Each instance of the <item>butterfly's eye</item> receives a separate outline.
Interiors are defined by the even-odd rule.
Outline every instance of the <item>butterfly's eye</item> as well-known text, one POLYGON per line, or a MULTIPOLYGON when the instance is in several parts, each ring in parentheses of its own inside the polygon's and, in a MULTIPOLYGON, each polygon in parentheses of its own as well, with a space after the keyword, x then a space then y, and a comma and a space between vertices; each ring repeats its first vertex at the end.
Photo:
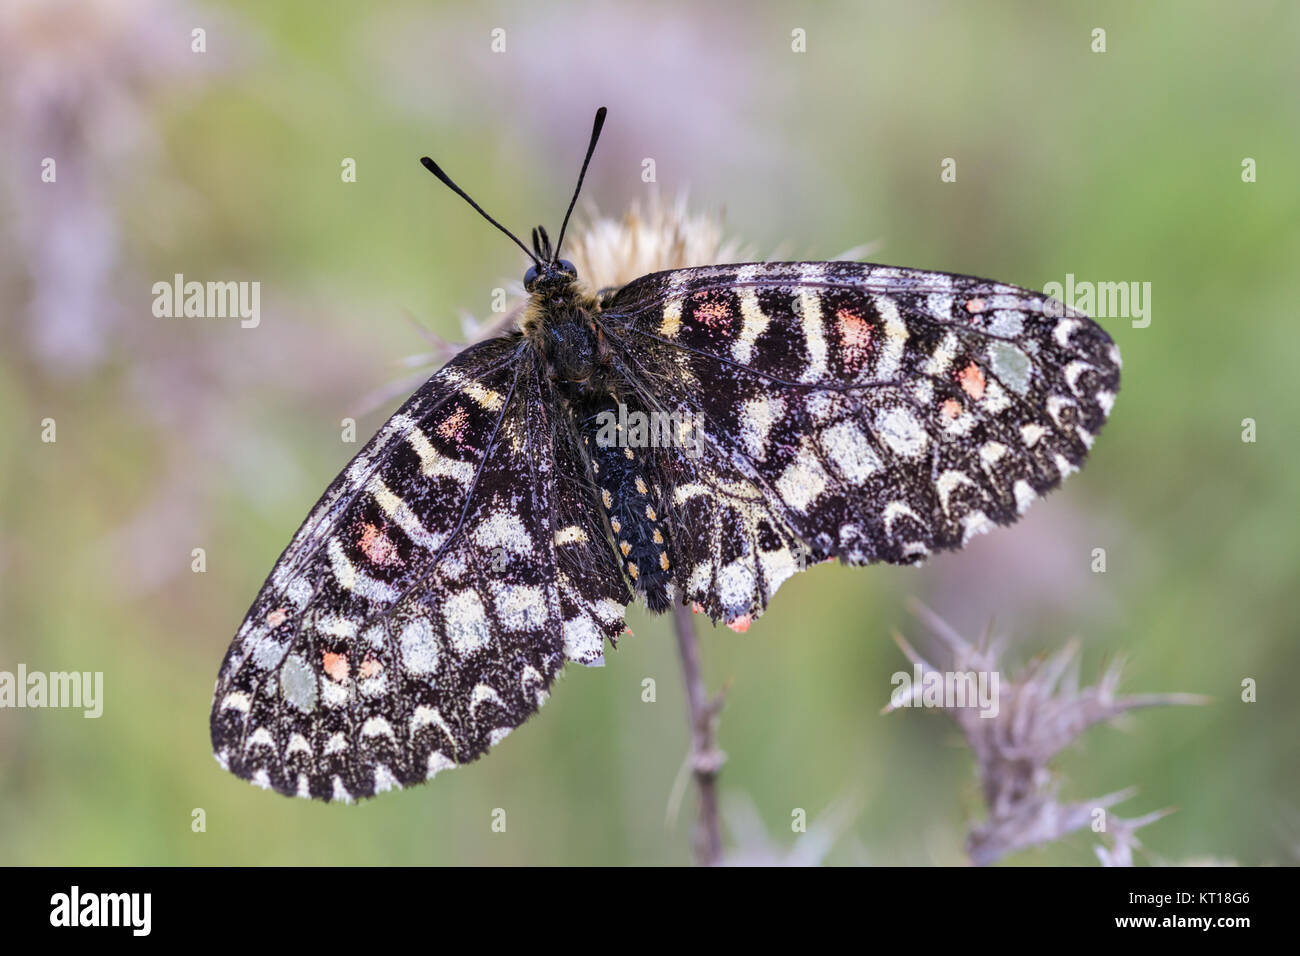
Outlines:
POLYGON ((576 277, 577 273, 576 267, 569 260, 560 259, 558 262, 558 268, 569 276, 576 277))
POLYGON ((536 266, 531 266, 527 271, 524 277, 524 286, 527 291, 531 291, 537 280, 539 274, 536 266))

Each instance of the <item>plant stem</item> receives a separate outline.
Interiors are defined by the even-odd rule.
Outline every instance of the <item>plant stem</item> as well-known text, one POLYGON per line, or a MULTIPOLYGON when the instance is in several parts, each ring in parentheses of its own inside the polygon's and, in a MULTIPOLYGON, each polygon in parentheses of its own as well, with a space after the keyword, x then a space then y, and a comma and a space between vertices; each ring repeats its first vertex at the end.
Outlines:
POLYGON ((693 611, 689 606, 677 604, 674 609, 674 621, 686 690, 692 740, 690 762, 699 792, 699 818, 692 841, 697 862, 704 866, 717 866, 723 858, 716 783, 723 757, 715 748, 715 720, 721 705, 721 697, 713 701, 708 699, 699 665, 698 643, 693 620, 693 611))

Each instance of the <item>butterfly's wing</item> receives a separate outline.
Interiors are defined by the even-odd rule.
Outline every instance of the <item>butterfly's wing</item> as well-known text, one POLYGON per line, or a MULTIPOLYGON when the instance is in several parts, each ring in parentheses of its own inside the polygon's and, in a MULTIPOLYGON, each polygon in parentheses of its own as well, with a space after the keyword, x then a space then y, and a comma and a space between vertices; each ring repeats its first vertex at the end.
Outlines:
POLYGON ((286 794, 344 801, 427 779, 442 769, 474 760, 537 710, 566 658, 592 663, 621 629, 627 590, 603 540, 590 527, 590 507, 574 477, 576 455, 547 403, 531 351, 517 336, 484 342, 461 353, 415 393, 334 481, 278 561, 229 649, 217 680, 210 723, 216 759, 236 775, 286 794), (587 567, 587 576, 575 585, 576 567, 587 567))
POLYGON ((675 522, 695 532, 676 539, 688 554, 678 560, 680 589, 715 618, 742 625, 762 610, 780 582, 811 561, 918 563, 934 550, 959 548, 974 534, 1014 521, 1035 500, 1080 466, 1109 412, 1118 387, 1120 360, 1116 346, 1098 324, 1040 293, 971 277, 842 261, 711 266, 658 273, 633 281, 608 300, 600 323, 632 382, 663 409, 700 415, 706 437, 701 455, 670 454, 675 522))

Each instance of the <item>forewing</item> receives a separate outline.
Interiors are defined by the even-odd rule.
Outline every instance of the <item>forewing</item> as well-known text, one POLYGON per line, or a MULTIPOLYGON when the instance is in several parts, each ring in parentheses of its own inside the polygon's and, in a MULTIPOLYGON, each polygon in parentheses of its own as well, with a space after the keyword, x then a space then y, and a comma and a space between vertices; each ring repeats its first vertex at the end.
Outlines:
MULTIPOLYGON (((622 627, 623 605, 597 588, 574 589, 561 520, 573 524, 571 494, 557 479, 556 429, 530 351, 518 338, 491 340, 467 350, 431 378, 386 424, 330 487, 275 566, 228 651, 217 682, 210 725, 217 760, 239 776, 286 794, 345 801, 421 781, 482 754, 540 708, 567 653, 589 663, 622 627)), ((607 552, 605 575, 618 575, 607 552)))
POLYGON ((918 563, 934 550, 959 548, 973 535, 1016 520, 1032 502, 1081 465, 1110 410, 1119 383, 1119 350, 1096 322, 1039 293, 972 277, 856 263, 814 262, 715 266, 658 273, 630 283, 608 302, 601 324, 640 390, 653 392, 662 408, 701 415, 707 440, 700 456, 671 455, 679 519, 713 537, 708 546, 695 546, 679 576, 680 587, 714 616, 742 622, 761 611, 780 580, 812 561, 834 557, 850 563, 918 563))

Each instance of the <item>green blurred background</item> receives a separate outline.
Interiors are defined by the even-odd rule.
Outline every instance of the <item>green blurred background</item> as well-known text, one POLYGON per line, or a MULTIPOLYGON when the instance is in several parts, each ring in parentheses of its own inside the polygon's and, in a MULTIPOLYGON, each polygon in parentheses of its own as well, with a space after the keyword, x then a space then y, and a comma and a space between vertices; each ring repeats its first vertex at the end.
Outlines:
MULTIPOLYGON (((1144 831, 1144 862, 1294 863, 1300 842, 1300 702, 1287 681, 1300 671, 1297 631, 1296 261, 1300 261, 1300 8, 1290 3, 1090 3, 1073 10, 1035 3, 654 4, 499 4, 10 0, 0 18, 0 128, 6 173, 0 192, 0 311, 0 669, 103 671, 106 709, 98 721, 67 710, 0 710, 0 863, 152 864, 263 863, 688 863, 693 794, 672 821, 667 808, 689 741, 669 621, 632 609, 629 636, 600 671, 570 666, 544 711, 481 761, 415 789, 347 808, 283 799, 225 775, 208 754, 207 718, 216 667, 257 588, 315 498, 358 447, 339 442, 339 420, 355 415, 363 441, 398 402, 363 413, 367 396, 409 374, 394 363, 429 348, 406 315, 455 340, 460 310, 487 317, 491 290, 522 275, 519 254, 418 166, 428 152, 507 225, 558 224, 596 105, 611 111, 585 194, 608 214, 647 194, 640 161, 655 158, 659 190, 726 213, 727 230, 763 253, 821 259, 868 241, 875 261, 988 276, 1031 287, 1077 278, 1152 283, 1151 326, 1104 320, 1125 356, 1123 389, 1087 468, 1020 522, 918 570, 819 568, 792 580, 748 634, 703 628, 708 686, 730 685, 720 733, 732 846, 792 848, 791 809, 817 817, 843 797, 859 806, 825 858, 830 863, 962 864, 965 822, 982 811, 970 756, 947 718, 924 710, 880 716, 903 659, 888 634, 921 632, 905 601, 914 595, 971 635, 991 621, 1014 641, 1009 663, 1081 637, 1087 678, 1122 653, 1126 690, 1202 692, 1213 705, 1136 713, 1123 728, 1097 727, 1059 761, 1069 800, 1139 786, 1124 815, 1175 805, 1179 811, 1144 831), (153 317, 152 284, 175 274, 262 282, 262 323, 153 317), (39 181, 44 156, 58 158, 58 184, 39 181), (1242 679, 1258 680, 1258 703, 1240 702, 1242 679), (357 159, 357 183, 341 183, 342 158, 357 159), (944 157, 957 159, 957 182, 939 181, 944 157), (190 572, 194 547, 206 549, 207 573, 190 572), (39 440, 45 417, 57 420, 57 443, 39 440), (1242 419, 1256 419, 1258 442, 1242 443, 1242 419), (1107 548, 1107 573, 1090 570, 1095 547, 1107 548), (192 28, 206 29, 206 53, 191 52, 192 28), (641 702, 644 678, 657 680, 658 702, 641 702), (1258 182, 1242 182, 1243 158, 1257 160, 1258 182), (489 828, 496 807, 508 811, 507 833, 489 828), (1106 29, 1106 53, 1090 52, 1095 27, 1106 29), (505 29, 506 52, 490 51, 492 29, 505 29), (806 53, 791 51, 793 29, 806 30, 806 53), (206 832, 191 831, 193 808, 206 810, 206 832)), ((1093 865, 1093 834, 1080 834, 1009 862, 1093 865)))

